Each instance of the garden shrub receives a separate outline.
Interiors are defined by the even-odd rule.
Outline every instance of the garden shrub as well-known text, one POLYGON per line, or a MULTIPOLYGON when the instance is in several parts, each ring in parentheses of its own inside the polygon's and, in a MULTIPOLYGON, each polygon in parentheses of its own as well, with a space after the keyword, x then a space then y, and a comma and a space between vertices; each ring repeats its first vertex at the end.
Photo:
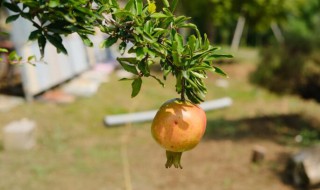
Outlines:
POLYGON ((320 102, 320 54, 319 38, 310 32, 301 32, 301 30, 297 30, 285 33, 286 40, 282 45, 263 47, 260 52, 260 62, 255 72, 251 76, 251 81, 257 84, 277 93, 291 93, 298 94, 305 98, 313 98, 320 102))

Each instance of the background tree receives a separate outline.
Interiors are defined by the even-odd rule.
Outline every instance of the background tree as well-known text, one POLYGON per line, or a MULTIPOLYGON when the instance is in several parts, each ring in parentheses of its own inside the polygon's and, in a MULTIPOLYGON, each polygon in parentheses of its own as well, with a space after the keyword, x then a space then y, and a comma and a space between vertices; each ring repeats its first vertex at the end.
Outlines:
POLYGON ((239 1, 225 0, 204 0, 196 1, 184 0, 181 5, 186 14, 190 15, 198 26, 200 31, 209 34, 208 36, 215 42, 220 43, 230 43, 237 23, 237 19, 242 15, 246 20, 246 27, 244 35, 245 42, 246 42, 250 45, 262 44, 274 37, 270 26, 273 22, 277 23, 281 26, 286 23, 287 17, 287 13, 295 10, 299 6, 300 0, 271 0, 273 1, 265 0, 243 0, 239 1))
POLYGON ((261 54, 261 61, 256 71, 253 73, 252 78, 254 82, 271 90, 280 93, 295 93, 307 98, 313 98, 320 101, 320 95, 317 89, 320 89, 320 59, 319 55, 320 43, 320 37, 317 35, 320 31, 320 4, 318 0, 304 1, 300 1, 296 1, 297 3, 292 12, 288 13, 288 18, 287 22, 283 27, 285 41, 281 46, 272 44, 262 49, 261 54))

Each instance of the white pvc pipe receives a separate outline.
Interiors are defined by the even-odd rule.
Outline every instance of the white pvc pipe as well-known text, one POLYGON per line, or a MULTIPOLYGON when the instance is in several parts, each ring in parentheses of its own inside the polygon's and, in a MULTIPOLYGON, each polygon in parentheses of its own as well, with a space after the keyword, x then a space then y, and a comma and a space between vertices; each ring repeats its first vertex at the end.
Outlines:
MULTIPOLYGON (((153 110, 151 111, 142 112, 123 114, 106 116, 104 119, 105 124, 109 126, 130 123, 142 122, 149 121, 153 119, 157 112, 157 110, 153 110)), ((218 109, 231 106, 232 104, 232 99, 228 97, 218 99, 205 102, 200 104, 200 107, 205 111, 215 110, 218 109)))

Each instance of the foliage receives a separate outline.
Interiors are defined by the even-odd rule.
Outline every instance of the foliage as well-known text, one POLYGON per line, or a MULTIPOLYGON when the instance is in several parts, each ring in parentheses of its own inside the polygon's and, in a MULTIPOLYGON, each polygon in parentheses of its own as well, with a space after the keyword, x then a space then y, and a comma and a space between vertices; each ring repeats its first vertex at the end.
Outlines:
MULTIPOLYGON (((18 64, 25 63, 32 64, 33 66, 33 61, 36 59, 35 56, 30 56, 25 60, 23 60, 23 57, 19 56, 16 51, 13 51, 9 52, 9 50, 4 48, 0 48, 0 54, 7 54, 8 63, 13 64, 18 64)), ((0 62, 4 61, 3 60, 2 56, 1 58, 0 56, 0 62)))
POLYGON ((119 41, 119 49, 122 53, 126 52, 133 56, 127 57, 119 57, 118 61, 125 70, 134 74, 132 85, 132 97, 136 96, 140 90, 142 82, 142 77, 153 77, 163 86, 163 82, 151 73, 150 66, 159 61, 163 71, 163 75, 164 81, 171 72, 176 78, 176 91, 180 94, 182 99, 185 99, 185 94, 189 100, 195 103, 203 102, 206 92, 206 88, 203 80, 207 77, 206 72, 210 71, 227 76, 224 72, 217 67, 212 65, 212 60, 222 57, 232 57, 228 55, 216 54, 217 47, 211 46, 206 35, 201 36, 196 25, 188 22, 190 18, 185 16, 175 16, 173 13, 177 4, 177 0, 172 1, 170 5, 167 0, 162 1, 164 6, 161 11, 156 12, 156 6, 154 2, 150 1, 146 4, 141 0, 128 0, 124 7, 121 7, 116 0, 52 0, 48 1, 38 0, 19 0, 15 1, 4 1, 3 5, 15 13, 15 14, 7 18, 8 23, 22 17, 32 22, 36 29, 30 35, 28 40, 37 40, 42 56, 47 42, 49 42, 56 47, 58 52, 68 53, 62 43, 63 37, 72 33, 77 33, 86 45, 93 46, 88 36, 94 34, 94 27, 99 27, 102 32, 110 36, 102 42, 101 47, 107 48, 119 41), (185 40, 181 33, 179 33, 182 28, 188 28, 195 31, 195 35, 191 35, 185 40))
POLYGON ((282 26, 287 23, 287 17, 288 13, 297 12, 300 6, 309 2, 305 0, 243 0, 239 1, 227 0, 201 0, 197 1, 189 0, 184 0, 184 3, 181 5, 183 10, 189 15, 193 17, 196 24, 198 25, 201 32, 206 32, 211 37, 210 39, 227 44, 232 37, 237 23, 237 19, 242 15, 246 20, 246 27, 245 32, 248 37, 247 41, 253 45, 256 38, 266 38, 266 41, 270 41, 270 38, 274 38, 270 28, 270 23, 275 22, 282 26))
POLYGON ((299 94, 306 98, 314 98, 320 101, 320 93, 316 90, 320 88, 320 57, 318 53, 320 49, 320 39, 317 34, 320 32, 320 13, 318 12, 320 5, 318 1, 311 1, 303 6, 302 6, 300 10, 294 14, 291 15, 285 31, 285 41, 283 45, 279 47, 275 46, 271 46, 263 49, 261 54, 262 60, 252 77, 253 81, 274 91, 282 93, 286 92, 299 94))
POLYGON ((227 0, 224 1, 220 0, 200 0, 196 1, 188 0, 183 0, 184 3, 181 4, 182 11, 191 16, 193 20, 199 27, 200 32, 208 34, 210 40, 214 40, 219 42, 222 41, 226 41, 228 36, 232 35, 232 31, 236 22, 236 16, 232 10, 234 2, 227 0))

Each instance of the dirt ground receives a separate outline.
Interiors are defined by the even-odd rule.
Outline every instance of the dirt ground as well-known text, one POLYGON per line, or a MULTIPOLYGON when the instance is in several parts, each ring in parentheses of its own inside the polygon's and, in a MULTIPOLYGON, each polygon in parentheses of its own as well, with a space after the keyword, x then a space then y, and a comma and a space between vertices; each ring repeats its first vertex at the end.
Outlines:
MULTIPOLYGON (((189 152, 183 153, 182 163, 184 168, 181 170, 173 169, 165 169, 164 166, 165 159, 164 152, 157 152, 152 155, 146 155, 142 153, 145 151, 153 152, 156 147, 150 146, 143 146, 141 152, 143 159, 150 159, 150 163, 139 163, 138 159, 129 156, 131 163, 132 181, 133 189, 172 189, 191 190, 195 189, 212 190, 230 189, 235 190, 265 190, 269 189, 286 190, 293 189, 292 187, 283 183, 281 176, 288 153, 292 151, 292 149, 284 147, 276 143, 265 140, 261 140, 252 138, 243 140, 219 139, 206 138, 197 148, 189 152), (260 164, 253 164, 250 162, 252 149, 254 145, 260 145, 266 147, 267 151, 267 155, 265 161, 260 164), (152 163, 154 169, 150 169, 152 163)), ((137 152, 134 153, 129 150, 129 154, 137 154, 137 152)))

